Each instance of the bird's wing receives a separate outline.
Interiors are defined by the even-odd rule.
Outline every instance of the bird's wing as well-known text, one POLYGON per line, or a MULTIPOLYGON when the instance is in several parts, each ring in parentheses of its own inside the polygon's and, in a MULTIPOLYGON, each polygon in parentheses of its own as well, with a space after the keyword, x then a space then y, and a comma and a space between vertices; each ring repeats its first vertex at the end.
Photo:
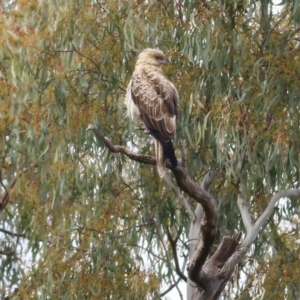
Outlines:
POLYGON ((176 129, 176 121, 179 117, 179 100, 178 93, 175 87, 162 73, 155 71, 155 69, 145 67, 135 70, 135 71, 132 77, 131 90, 132 99, 139 109, 141 116, 147 128, 158 132, 163 140, 168 141, 174 136, 176 129))

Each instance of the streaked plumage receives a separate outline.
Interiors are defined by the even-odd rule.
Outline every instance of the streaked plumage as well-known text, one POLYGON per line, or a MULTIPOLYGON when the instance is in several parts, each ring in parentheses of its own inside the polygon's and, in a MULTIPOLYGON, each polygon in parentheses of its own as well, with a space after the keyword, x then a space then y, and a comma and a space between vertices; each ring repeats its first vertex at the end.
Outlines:
POLYGON ((165 163, 167 157, 174 167, 178 164, 171 139, 174 135, 176 131, 176 122, 179 117, 179 97, 176 89, 172 82, 168 80, 161 69, 161 65, 166 63, 163 52, 157 49, 145 49, 139 56, 135 66, 135 69, 127 89, 125 101, 130 116, 138 115, 142 120, 154 139, 154 143, 157 161, 158 171, 162 178, 165 173, 165 163))

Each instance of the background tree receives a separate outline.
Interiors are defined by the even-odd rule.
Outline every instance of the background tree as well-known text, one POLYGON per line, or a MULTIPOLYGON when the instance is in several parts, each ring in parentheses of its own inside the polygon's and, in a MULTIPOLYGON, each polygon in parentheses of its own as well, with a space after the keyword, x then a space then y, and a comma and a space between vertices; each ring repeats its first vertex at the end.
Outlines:
MULTIPOLYGON (((209 195, 216 199, 217 225, 209 256, 213 254, 230 231, 236 239, 242 231, 241 242, 251 245, 247 255, 242 257, 221 298, 252 299, 256 297, 287 299, 299 299, 299 203, 280 196, 294 196, 299 186, 299 153, 300 147, 299 120, 300 68, 299 52, 300 10, 298 1, 283 1, 278 13, 271 1, 56 1, 1 1, 0 15, 0 102, 1 226, 1 293, 16 299, 119 299, 158 299, 177 289, 177 298, 184 298, 178 286, 180 281, 187 281, 186 265, 189 245, 191 253, 199 239, 201 208, 188 194, 182 194, 173 180, 182 170, 204 191, 209 187, 209 195), (170 65, 163 70, 179 90, 182 114, 175 143, 180 158, 179 138, 185 138, 186 167, 176 171, 167 184, 158 177, 155 167, 128 159, 125 155, 112 153, 86 129, 91 122, 115 145, 123 145, 142 155, 152 155, 151 139, 135 129, 127 118, 123 98, 138 52, 147 47, 158 47, 170 56, 170 65), (271 217, 259 219, 268 204, 276 205, 271 217), (253 229, 246 206, 254 220, 260 220, 253 229), (262 230, 253 244, 251 239, 262 226, 262 230), (179 199, 183 197, 188 203, 185 207, 179 199), (193 211, 198 220, 192 222, 193 211)), ((224 271, 236 264, 238 260, 228 262, 224 271)), ((188 286, 188 298, 196 291, 188 286)), ((196 296, 204 296, 201 289, 196 296)))

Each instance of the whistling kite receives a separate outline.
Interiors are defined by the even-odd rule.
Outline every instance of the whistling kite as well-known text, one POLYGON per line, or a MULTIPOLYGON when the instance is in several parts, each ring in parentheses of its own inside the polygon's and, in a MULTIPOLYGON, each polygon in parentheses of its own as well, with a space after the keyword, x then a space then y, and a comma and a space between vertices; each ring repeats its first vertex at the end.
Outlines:
POLYGON ((176 89, 172 82, 167 79, 161 68, 162 64, 167 64, 163 52, 157 49, 146 49, 139 54, 132 77, 127 89, 125 100, 129 115, 133 118, 135 114, 140 117, 148 131, 153 137, 156 155, 158 171, 160 176, 163 177, 165 173, 165 161, 168 158, 173 166, 176 167, 177 161, 173 145, 171 139, 174 135, 176 130, 176 122, 179 117, 179 97, 176 89))

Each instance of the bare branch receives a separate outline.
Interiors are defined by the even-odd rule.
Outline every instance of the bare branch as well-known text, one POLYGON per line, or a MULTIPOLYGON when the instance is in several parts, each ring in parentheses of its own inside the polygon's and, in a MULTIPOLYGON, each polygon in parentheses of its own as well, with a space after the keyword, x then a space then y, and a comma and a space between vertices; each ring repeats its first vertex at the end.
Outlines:
POLYGON ((276 204, 280 199, 285 197, 289 198, 296 197, 300 197, 300 189, 295 189, 291 190, 287 190, 281 191, 273 195, 267 207, 263 213, 253 225, 250 214, 246 203, 242 195, 239 194, 237 203, 241 213, 244 225, 245 225, 247 233, 246 237, 242 243, 242 244, 235 252, 226 263, 220 273, 220 276, 226 276, 231 273, 234 268, 241 260, 249 250, 250 246, 256 238, 259 231, 263 225, 271 215, 274 209, 276 204))
MULTIPOLYGON (((172 265, 171 267, 171 263, 168 258, 168 252, 165 246, 162 236, 161 237, 160 232, 158 224, 154 224, 156 225, 156 233, 161 243, 162 247, 164 250, 165 254, 167 258, 167 262, 168 266, 171 271, 171 276, 173 280, 173 282, 176 282, 174 275, 172 269, 173 271, 172 265)), ((183 298, 182 294, 177 285, 175 286, 179 294, 180 298, 180 299, 184 299, 183 298)))
POLYGON ((102 3, 97 0, 96 1, 97 3, 101 8, 104 12, 109 13, 109 10, 105 7, 103 3, 102 3))
MULTIPOLYGON (((114 145, 105 137, 102 134, 94 125, 90 124, 87 129, 93 131, 96 135, 97 138, 104 143, 111 152, 116 153, 122 153, 129 157, 130 159, 143 163, 147 164, 156 165, 156 158, 152 156, 139 154, 134 152, 123 146, 116 146, 114 145)), ((167 168, 170 164, 167 163, 167 168)))
POLYGON ((79 56, 83 57, 92 62, 100 74, 102 74, 101 70, 100 70, 99 66, 92 58, 88 57, 77 50, 74 44, 73 43, 72 41, 71 43, 72 47, 75 53, 76 52, 79 56))
POLYGON ((255 226, 260 227, 262 227, 263 223, 269 218, 273 211, 278 201, 282 198, 299 198, 300 196, 300 189, 291 189, 289 190, 284 190, 277 193, 273 195, 267 207, 263 213, 260 217, 255 223, 255 226))
POLYGON ((278 201, 282 198, 299 198, 300 196, 300 189, 291 189, 289 190, 283 190, 273 195, 268 205, 265 210, 262 214, 254 224, 252 229, 248 232, 247 233, 246 237, 242 244, 244 246, 250 246, 251 244, 255 239, 259 231, 264 224, 270 216, 272 213, 278 201))
POLYGON ((176 238, 174 239, 173 239, 171 234, 167 226, 166 229, 166 230, 169 243, 170 243, 173 256, 175 264, 175 268, 176 272, 180 278, 184 280, 185 282, 187 281, 187 277, 181 272, 179 265, 177 251, 176 249, 177 243, 179 236, 182 232, 182 226, 179 230, 176 238))
POLYGON ((287 198, 300 197, 300 189, 295 189, 291 190, 284 190, 277 193, 273 195, 266 209, 254 224, 252 222, 250 213, 249 213, 247 204, 244 199, 242 193, 239 194, 237 203, 242 216, 243 222, 246 228, 247 234, 245 239, 242 243, 242 245, 238 247, 226 262, 218 276, 220 279, 224 278, 224 279, 220 286, 220 290, 222 290, 226 280, 230 277, 235 267, 244 257, 248 251, 251 245, 257 236, 258 232, 267 220, 271 215, 278 201, 282 198, 287 197, 287 198))
POLYGON ((7 234, 14 237, 19 237, 26 238, 25 234, 17 233, 12 232, 5 229, 1 229, 0 227, 0 232, 5 233, 3 234, 7 234))
POLYGON ((111 234, 96 228, 82 227, 77 227, 70 231, 74 231, 75 230, 79 232, 85 231, 89 231, 94 232, 98 234, 102 234, 110 237, 116 239, 121 239, 125 237, 121 234, 126 231, 130 231, 133 229, 138 229, 149 226, 155 224, 155 222, 150 220, 149 220, 149 222, 125 228, 117 231, 116 234, 111 234))
POLYGON ((160 292, 160 297, 162 297, 166 295, 168 293, 175 287, 176 287, 181 280, 180 276, 175 283, 171 285, 170 285, 168 289, 161 293, 160 292))
POLYGON ((183 195, 177 188, 173 183, 170 178, 166 173, 165 176, 163 178, 165 182, 174 193, 181 202, 182 202, 188 213, 191 217, 194 223, 195 220, 196 222, 196 216, 190 204, 186 198, 183 195))
POLYGON ((241 214, 244 226, 245 226, 247 233, 251 231, 253 227, 253 223, 251 219, 251 216, 248 210, 248 205, 244 199, 242 194, 239 194, 238 197, 237 204, 241 214))

